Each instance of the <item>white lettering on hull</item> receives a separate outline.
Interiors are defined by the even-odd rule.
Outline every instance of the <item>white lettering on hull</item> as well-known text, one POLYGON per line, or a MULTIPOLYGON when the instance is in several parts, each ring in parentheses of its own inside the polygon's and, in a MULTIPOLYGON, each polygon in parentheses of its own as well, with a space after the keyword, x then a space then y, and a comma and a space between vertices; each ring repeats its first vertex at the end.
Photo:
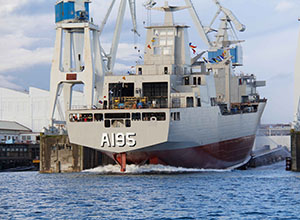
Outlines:
POLYGON ((136 133, 125 133, 127 134, 120 133, 112 133, 110 134, 106 133, 102 133, 101 144, 100 146, 103 147, 107 146, 108 147, 125 147, 126 145, 130 147, 135 147, 136 145, 136 141, 134 138, 136 135, 136 133))

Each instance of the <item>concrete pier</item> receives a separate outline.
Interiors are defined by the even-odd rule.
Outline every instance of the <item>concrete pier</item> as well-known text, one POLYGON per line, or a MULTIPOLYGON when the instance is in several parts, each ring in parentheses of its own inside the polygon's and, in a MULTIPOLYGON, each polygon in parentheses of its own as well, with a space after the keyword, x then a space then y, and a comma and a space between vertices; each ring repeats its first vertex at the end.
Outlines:
POLYGON ((300 131, 291 130, 291 148, 292 166, 292 171, 300 172, 300 131))
POLYGON ((40 173, 50 173, 73 172, 79 172, 85 169, 95 168, 95 167, 108 164, 114 164, 115 162, 102 153, 93 149, 73 144, 70 143, 67 135, 48 136, 42 135, 40 143, 40 173))

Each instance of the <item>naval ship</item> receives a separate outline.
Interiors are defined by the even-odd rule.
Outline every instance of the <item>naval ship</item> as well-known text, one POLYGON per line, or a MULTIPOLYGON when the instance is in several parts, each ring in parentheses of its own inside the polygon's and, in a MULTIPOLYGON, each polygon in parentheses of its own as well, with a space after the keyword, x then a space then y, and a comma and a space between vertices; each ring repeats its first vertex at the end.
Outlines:
MULTIPOLYGON (((101 87, 95 87, 101 95, 89 106, 67 110, 66 117, 67 128, 70 142, 99 150, 115 160, 121 167, 122 172, 126 170, 126 164, 160 164, 178 167, 213 169, 222 169, 238 167, 248 162, 255 138, 256 131, 266 104, 267 100, 260 97, 255 88, 266 85, 264 81, 257 81, 253 74, 237 74, 236 69, 242 62, 240 41, 230 40, 227 32, 230 26, 228 22, 233 21, 235 25, 239 25, 238 21, 229 11, 218 4, 224 13, 214 42, 210 41, 210 49, 200 54, 195 53, 195 47, 190 41, 188 36, 189 26, 175 23, 173 16, 175 11, 188 9, 195 18, 196 12, 194 7, 190 1, 186 0, 187 6, 169 6, 167 2, 163 7, 152 7, 148 10, 158 10, 165 13, 164 22, 158 25, 150 25, 146 27, 146 38, 143 63, 135 66, 135 70, 129 74, 117 75, 110 73, 105 74, 101 87), (204 53, 208 54, 207 58, 203 57, 204 53)), ((68 82, 75 82, 74 73, 67 75, 68 82)), ((240 25, 241 31, 245 27, 240 25)))

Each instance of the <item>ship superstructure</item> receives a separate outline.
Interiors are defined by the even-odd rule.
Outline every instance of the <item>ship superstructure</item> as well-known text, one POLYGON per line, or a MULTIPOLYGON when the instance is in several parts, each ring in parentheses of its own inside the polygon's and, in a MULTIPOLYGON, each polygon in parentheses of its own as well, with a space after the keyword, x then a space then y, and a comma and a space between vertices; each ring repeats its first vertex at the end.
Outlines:
MULTIPOLYGON (((211 43, 201 23, 191 2, 186 0, 186 6, 169 6, 167 2, 161 7, 149 8, 165 12, 165 17, 163 25, 148 26, 145 47, 144 64, 135 66, 135 72, 128 75, 114 75, 109 71, 105 70, 106 64, 101 57, 103 78, 97 77, 97 73, 92 75, 98 79, 99 84, 95 83, 95 89, 97 96, 85 108, 71 109, 71 105, 67 107, 66 120, 70 142, 100 150, 108 155, 121 165, 121 170, 125 171, 126 164, 130 163, 141 164, 163 164, 175 166, 199 168, 225 168, 239 166, 248 161, 255 137, 256 130, 266 103, 266 99, 261 99, 256 91, 256 87, 265 85, 263 81, 256 81, 255 75, 235 74, 232 69, 241 64, 240 46, 230 46, 241 42, 229 40, 227 33, 228 27, 227 21, 232 21, 242 30, 246 29, 237 20, 228 9, 223 8, 217 0, 216 3, 225 14, 221 21, 216 40, 211 43), (194 49, 188 38, 188 32, 189 26, 174 24, 173 12, 184 9, 188 9, 194 19, 200 35, 210 45, 207 59, 200 59, 204 53, 191 57, 190 48, 194 49)), ((81 81, 67 78, 64 82, 72 85, 81 81)), ((67 74, 79 75, 76 70, 67 74)), ((97 46, 93 53, 102 47, 97 46)), ((131 5, 133 9, 133 0, 131 5)))

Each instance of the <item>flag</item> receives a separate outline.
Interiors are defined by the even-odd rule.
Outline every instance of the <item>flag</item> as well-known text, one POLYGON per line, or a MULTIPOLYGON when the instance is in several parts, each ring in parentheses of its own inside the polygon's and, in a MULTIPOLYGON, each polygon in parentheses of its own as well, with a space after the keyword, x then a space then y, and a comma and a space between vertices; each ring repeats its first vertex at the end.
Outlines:
POLYGON ((219 62, 216 58, 212 58, 213 61, 217 63, 219 62))
POLYGON ((191 44, 193 43, 189 43, 189 46, 194 49, 198 47, 191 44))
POLYGON ((227 51, 225 49, 222 54, 223 58, 224 57, 227 55, 227 51))
POLYGON ((149 43, 147 47, 150 49, 152 49, 150 45, 149 43))
POLYGON ((203 59, 205 62, 205 63, 209 63, 208 62, 204 56, 203 59))

